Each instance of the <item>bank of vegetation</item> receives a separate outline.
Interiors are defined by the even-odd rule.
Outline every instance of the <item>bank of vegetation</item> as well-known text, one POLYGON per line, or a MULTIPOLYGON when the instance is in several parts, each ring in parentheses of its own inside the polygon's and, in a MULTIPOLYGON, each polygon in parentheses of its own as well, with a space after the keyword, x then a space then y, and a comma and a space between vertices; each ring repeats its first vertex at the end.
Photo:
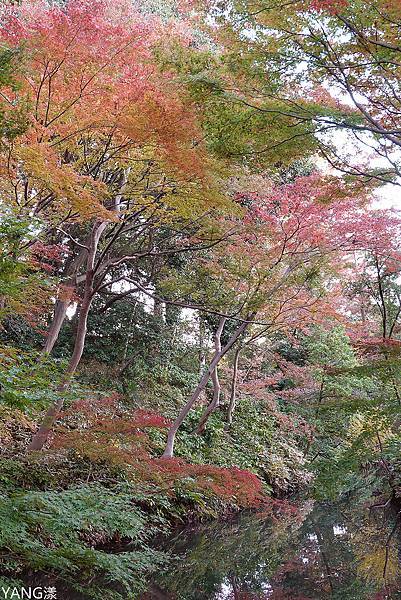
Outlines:
POLYGON ((0 441, 1 584, 18 586, 40 572, 49 585, 66 586, 92 598, 139 598, 150 575, 170 560, 153 542, 177 524, 229 516, 241 510, 257 509, 271 515, 290 510, 288 496, 307 490, 320 500, 355 494, 363 503, 398 501, 400 494, 400 313, 400 214, 379 203, 382 186, 398 186, 398 91, 400 78, 395 27, 400 18, 400 7, 378 0, 368 9, 357 2, 290 3, 280 10, 262 3, 256 13, 246 2, 234 1, 228 11, 211 3, 158 3, 99 0, 4 2, 1 10, 0 181, 0 441))

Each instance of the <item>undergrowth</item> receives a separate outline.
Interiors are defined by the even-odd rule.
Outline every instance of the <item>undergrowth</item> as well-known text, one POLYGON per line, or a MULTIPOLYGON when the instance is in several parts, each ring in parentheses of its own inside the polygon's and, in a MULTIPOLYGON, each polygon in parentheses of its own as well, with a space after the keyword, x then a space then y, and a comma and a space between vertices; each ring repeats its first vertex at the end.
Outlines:
POLYGON ((178 446, 178 459, 160 459, 160 445, 165 438, 169 420, 152 411, 128 409, 117 395, 106 397, 99 396, 73 403, 64 411, 48 446, 40 452, 26 453, 26 447, 36 423, 17 409, 5 409, 2 436, 5 442, 0 463, 0 518, 2 522, 0 564, 5 583, 18 579, 25 582, 30 573, 46 573, 52 583, 65 585, 94 599, 137 597, 146 586, 147 577, 166 563, 169 557, 151 547, 154 536, 166 534, 173 523, 207 519, 229 514, 244 508, 261 508, 266 511, 275 506, 268 496, 272 488, 264 474, 267 464, 244 460, 251 450, 255 456, 265 437, 274 430, 274 424, 267 418, 262 438, 240 438, 230 449, 230 435, 214 415, 205 438, 192 435, 193 445, 189 444, 190 434, 189 430, 182 432, 178 446))

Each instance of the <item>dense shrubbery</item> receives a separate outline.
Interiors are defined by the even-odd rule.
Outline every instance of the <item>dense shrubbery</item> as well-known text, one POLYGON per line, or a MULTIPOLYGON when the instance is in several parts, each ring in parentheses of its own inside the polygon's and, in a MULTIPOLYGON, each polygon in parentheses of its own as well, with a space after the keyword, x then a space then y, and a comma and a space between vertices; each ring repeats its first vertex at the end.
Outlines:
MULTIPOLYGON (((290 433, 283 441, 280 426, 275 417, 268 409, 265 403, 253 398, 244 397, 238 405, 231 427, 227 428, 225 410, 217 411, 209 418, 207 428, 203 435, 194 435, 194 430, 203 410, 201 406, 194 411, 177 438, 176 454, 189 460, 201 463, 206 462, 224 467, 234 465, 251 471, 258 475, 265 484, 266 489, 274 490, 278 494, 298 489, 309 480, 302 452, 297 445, 296 437, 290 433)), ((161 449, 165 440, 153 434, 154 439, 158 442, 161 449)))
POLYGON ((0 556, 1 570, 12 578, 24 578, 29 571, 51 573, 51 580, 66 584, 96 598, 104 598, 104 590, 109 588, 110 597, 124 597, 125 593, 138 594, 145 584, 146 577, 167 558, 149 547, 149 542, 156 533, 166 532, 170 523, 214 517, 243 508, 269 505, 267 490, 257 476, 242 468, 234 467, 240 452, 224 459, 225 447, 221 448, 220 462, 216 460, 217 447, 208 458, 204 441, 204 455, 199 451, 194 462, 179 458, 167 460, 159 458, 158 441, 169 422, 156 413, 146 410, 128 410, 117 395, 111 396, 99 395, 90 400, 74 402, 66 409, 47 449, 39 453, 27 454, 23 451, 35 425, 18 410, 9 409, 4 417, 5 445, 0 463, 0 481, 2 492, 0 500, 2 526, 1 545, 5 550, 0 556))

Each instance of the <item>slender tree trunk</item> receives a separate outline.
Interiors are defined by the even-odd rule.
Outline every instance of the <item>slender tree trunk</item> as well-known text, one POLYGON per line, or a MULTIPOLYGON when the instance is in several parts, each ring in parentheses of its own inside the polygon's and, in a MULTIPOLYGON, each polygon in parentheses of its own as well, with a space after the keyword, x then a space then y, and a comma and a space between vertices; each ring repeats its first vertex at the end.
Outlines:
POLYGON ((210 416, 218 407, 220 403, 220 398, 221 388, 219 380, 217 366, 212 373, 211 377, 213 384, 213 399, 206 408, 202 415, 197 427, 196 426, 195 434, 202 434, 205 429, 208 420, 210 416))
POLYGON ((206 364, 205 346, 204 342, 205 336, 205 327, 202 318, 201 314, 199 314, 199 373, 201 376, 204 371, 206 364))
MULTIPOLYGON (((71 302, 68 298, 63 300, 58 299, 55 304, 53 319, 49 328, 44 346, 41 353, 46 355, 51 353, 60 333, 63 324, 65 320, 67 311, 71 303, 71 302)), ((80 268, 84 262, 88 252, 87 248, 83 248, 72 262, 68 266, 64 274, 66 281, 64 287, 72 293, 76 288, 76 278, 80 268)))
POLYGON ((238 369, 239 359, 241 348, 237 348, 235 353, 233 367, 233 372, 231 389, 230 398, 229 404, 227 412, 227 418, 226 429, 229 429, 232 423, 232 419, 236 404, 236 393, 237 383, 238 369))
POLYGON ((63 378, 57 389, 61 396, 48 410, 43 421, 28 447, 28 451, 40 450, 45 444, 62 407, 64 402, 61 393, 69 386, 71 379, 77 368, 82 356, 86 337, 88 315, 94 295, 94 271, 95 261, 98 245, 102 234, 108 223, 104 221, 97 221, 94 226, 91 233, 88 256, 85 283, 85 288, 83 300, 80 309, 76 336, 73 353, 63 378))
POLYGON ((62 389, 68 386, 68 384, 76 370, 82 357, 86 338, 88 316, 94 295, 91 283, 85 291, 84 298, 80 310, 73 352, 64 377, 62 385, 62 389))
POLYGON ((42 354, 46 355, 51 353, 54 346, 57 341, 62 326, 66 317, 66 315, 70 302, 63 300, 56 300, 53 317, 51 324, 47 333, 45 344, 42 350, 42 354))
MULTIPOLYGON (((196 434, 201 434, 204 430, 208 419, 212 412, 219 406, 220 400, 221 387, 220 385, 217 365, 211 375, 212 380, 213 384, 213 398, 212 400, 205 410, 202 416, 196 429, 196 434)), ((226 318, 224 317, 220 319, 220 321, 215 336, 215 353, 221 352, 221 335, 224 328, 226 322, 226 318)))
MULTIPOLYGON (((83 263, 85 256, 87 256, 84 294, 80 309, 77 330, 75 338, 74 350, 65 374, 60 384, 57 389, 60 394, 59 399, 48 409, 43 422, 28 447, 28 451, 39 450, 43 447, 64 404, 62 393, 68 387, 81 359, 84 348, 87 330, 87 322, 90 309, 92 302, 97 290, 94 284, 95 276, 95 269, 96 257, 100 240, 102 235, 108 224, 108 221, 97 219, 94 224, 87 243, 73 263, 77 263, 73 271, 75 279, 79 268, 83 263)), ((119 213, 122 194, 128 179, 130 169, 126 169, 123 174, 119 193, 114 197, 114 211, 119 213)))
MULTIPOLYGON (((64 274, 65 282, 64 286, 72 291, 76 289, 78 273, 90 251, 94 240, 93 236, 96 229, 101 227, 95 250, 96 255, 97 246, 102 233, 108 222, 97 221, 88 238, 78 254, 72 262, 67 267, 64 274)), ((67 311, 71 303, 69 299, 64 300, 57 300, 55 306, 53 319, 47 334, 46 341, 42 351, 43 354, 50 354, 58 338, 62 326, 66 317, 67 311)), ((127 182, 130 171, 130 168, 124 171, 122 178, 120 192, 114 197, 114 210, 119 213, 122 193, 127 182)))
POLYGON ((47 411, 45 416, 38 430, 35 434, 28 446, 28 451, 33 451, 42 449, 46 442, 52 429, 53 425, 57 418, 63 406, 63 398, 60 397, 55 403, 51 405, 47 411))
POLYGON ((206 386, 211 375, 223 357, 232 347, 248 326, 250 321, 254 318, 255 314, 252 314, 249 318, 249 322, 244 322, 236 329, 220 352, 215 352, 211 361, 206 371, 200 380, 198 385, 186 403, 180 411, 176 419, 170 428, 168 434, 166 446, 165 450, 163 454, 163 458, 173 458, 175 437, 178 430, 193 406, 206 386))

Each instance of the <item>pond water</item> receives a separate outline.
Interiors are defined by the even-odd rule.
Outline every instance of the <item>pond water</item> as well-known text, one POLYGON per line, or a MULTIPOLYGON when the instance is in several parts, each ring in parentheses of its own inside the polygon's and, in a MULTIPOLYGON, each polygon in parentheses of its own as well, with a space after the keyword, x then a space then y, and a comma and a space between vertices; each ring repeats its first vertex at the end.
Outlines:
POLYGON ((289 513, 276 519, 260 514, 244 514, 228 522, 217 522, 194 527, 185 527, 160 546, 172 555, 173 559, 167 571, 156 576, 143 600, 230 600, 315 600, 329 598, 339 600, 401 600, 401 535, 397 524, 399 520, 395 510, 357 508, 353 502, 346 505, 317 504, 307 501, 298 506, 298 514, 289 513))

